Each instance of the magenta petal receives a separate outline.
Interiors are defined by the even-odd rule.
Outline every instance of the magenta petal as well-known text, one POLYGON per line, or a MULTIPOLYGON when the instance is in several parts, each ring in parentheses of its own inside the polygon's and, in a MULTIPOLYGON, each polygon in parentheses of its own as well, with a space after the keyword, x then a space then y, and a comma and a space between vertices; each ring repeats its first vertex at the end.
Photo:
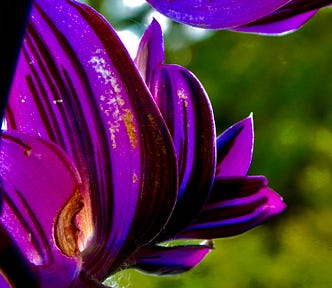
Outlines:
POLYGON ((212 241, 206 241, 199 245, 194 245, 172 246, 167 247, 163 246, 153 246, 143 247, 133 256, 129 265, 130 268, 135 268, 149 274, 162 275, 171 275, 183 273, 193 268, 199 264, 209 252, 213 249, 213 245, 212 241))
POLYGON ((213 28, 220 29, 229 28, 249 23, 271 13, 283 5, 291 1, 289 0, 267 0, 263 1, 259 0, 242 0, 238 1, 220 0, 191 0, 193 1, 183 0, 170 1, 160 0, 148 0, 149 3, 161 13, 177 21, 187 24, 204 28, 213 28))
POLYGON ((255 176, 251 177, 232 177, 226 178, 220 177, 216 178, 210 199, 199 216, 192 225, 187 228, 179 237, 208 239, 224 237, 236 235, 244 232, 260 224, 278 214, 282 212, 286 207, 280 196, 271 189, 267 187, 267 181, 265 177, 261 176, 255 176))
POLYGON ((253 150, 254 139, 253 124, 253 120, 251 115, 249 117, 235 124, 222 133, 217 139, 217 166, 216 175, 224 177, 229 176, 245 176, 249 169, 251 163, 253 150))
POLYGON ((63 148, 75 163, 86 186, 83 194, 87 217, 82 222, 88 226, 84 245, 83 270, 98 280, 102 280, 139 246, 145 244, 155 237, 165 225, 175 203, 177 190, 177 176, 174 148, 167 128, 150 94, 130 57, 115 33, 105 19, 89 7, 79 2, 62 0, 54 1, 36 0, 24 43, 7 110, 7 121, 9 129, 16 129, 39 135, 56 143, 63 148))
POLYGON ((77 228, 74 224, 75 217, 81 208, 80 195, 81 180, 73 164, 59 147, 47 141, 16 132, 7 132, 2 134, 0 161, 0 175, 3 181, 4 196, 3 211, 0 221, 2 226, 6 229, 28 260, 39 268, 41 287, 58 287, 58 274, 61 270, 61 276, 63 287, 68 287, 76 276, 80 266, 77 245, 77 228), (67 209, 69 202, 71 206, 67 209))

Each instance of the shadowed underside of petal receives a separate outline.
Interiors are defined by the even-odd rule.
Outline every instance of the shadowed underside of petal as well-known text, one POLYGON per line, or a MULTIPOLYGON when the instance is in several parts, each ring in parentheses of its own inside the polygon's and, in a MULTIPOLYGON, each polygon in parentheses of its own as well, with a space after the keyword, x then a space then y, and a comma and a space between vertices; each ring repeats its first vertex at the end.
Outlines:
POLYGON ((258 225, 276 215, 280 213, 285 209, 285 205, 280 196, 275 192, 267 187, 267 181, 265 177, 261 176, 253 176, 251 177, 230 177, 226 178, 220 177, 216 178, 211 195, 208 202, 194 223, 185 230, 179 237, 198 238, 207 239, 225 237, 240 234, 258 225))
POLYGON ((217 139, 217 164, 216 175, 224 177, 227 176, 245 176, 249 169, 251 163, 253 150, 254 139, 253 124, 253 120, 251 115, 249 117, 235 124, 222 133, 217 139))
POLYGON ((79 224, 85 226, 82 230, 86 232, 79 249, 84 250, 84 271, 99 280, 103 279, 140 245, 145 244, 157 235, 165 224, 174 206, 177 188, 175 155, 170 136, 162 118, 139 74, 125 49, 113 30, 103 18, 86 5, 73 1, 46 1, 36 0, 21 54, 18 67, 10 97, 7 112, 8 129, 16 129, 39 135, 60 145, 75 162, 89 194, 83 194, 84 208, 78 218, 79 224))
POLYGON ((58 228, 56 219, 61 213, 62 207, 69 202, 75 193, 80 193, 81 180, 71 161, 59 147, 47 141, 17 132, 4 132, 1 139, 0 166, 0 175, 3 182, 4 197, 3 212, 0 221, 1 225, 7 230, 10 236, 28 260, 37 267, 40 274, 41 287, 67 287, 77 275, 80 264, 77 247, 77 233, 78 229, 75 225, 75 217, 81 208, 81 203, 77 203, 77 207, 67 211, 66 216, 62 221, 62 226, 58 228), (65 252, 72 254, 70 259, 60 251, 63 241, 71 248, 65 252), (57 235, 61 235, 65 239, 57 239, 57 235), (61 283, 57 274, 61 271, 61 283))
POLYGON ((290 0, 268 0, 264 1, 258 0, 242 0, 238 1, 222 0, 192 0, 194 1, 182 0, 169 1, 161 0, 148 0, 149 3, 161 13, 177 21, 204 28, 220 29, 229 28, 236 26, 243 25, 256 20, 266 15, 271 13, 286 3, 290 2, 290 0))
POLYGON ((213 249, 213 245, 212 241, 206 241, 199 245, 188 245, 168 247, 158 245, 154 246, 142 247, 132 258, 132 263, 129 263, 129 268, 135 268, 149 274, 162 275, 171 275, 183 273, 193 268, 199 264, 209 252, 213 249))
POLYGON ((331 5, 332 1, 330 0, 318 0, 314 1, 310 0, 294 0, 277 10, 271 14, 245 26, 235 28, 234 30, 242 32, 247 32, 263 34, 279 34, 288 33, 300 28, 303 25, 322 7, 331 5))
POLYGON ((34 268, 35 268, 24 256, 17 245, 10 237, 0 224, 0 288, 21 287, 32 287, 30 288, 40 287, 38 276, 34 268))

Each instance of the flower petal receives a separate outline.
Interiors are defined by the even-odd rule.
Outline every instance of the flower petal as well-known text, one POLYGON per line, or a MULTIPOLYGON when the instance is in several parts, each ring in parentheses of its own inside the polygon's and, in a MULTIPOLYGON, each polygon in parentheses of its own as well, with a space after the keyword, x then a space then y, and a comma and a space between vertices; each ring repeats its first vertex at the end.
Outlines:
POLYGON ((251 163, 253 150, 254 139, 253 124, 253 120, 251 114, 249 117, 235 124, 222 133, 217 139, 217 164, 216 175, 221 177, 232 176, 245 176, 249 169, 251 163))
POLYGON ((280 213, 285 209, 285 205, 280 196, 268 187, 266 178, 262 176, 254 176, 250 177, 232 177, 226 178, 220 177, 216 178, 212 192, 209 201, 195 222, 179 235, 179 237, 207 239, 224 237, 236 235, 244 232, 258 225, 280 213))
POLYGON ((3 210, 0 222, 28 260, 33 264, 39 267, 38 271, 41 275, 41 287, 59 287, 58 273, 61 269, 61 284, 65 287, 69 286, 77 274, 80 264, 80 259, 77 245, 78 229, 74 224, 75 217, 82 207, 80 189, 81 181, 78 173, 70 160, 59 147, 47 141, 17 132, 7 132, 2 134, 0 160, 0 175, 3 182, 4 197, 3 210))
POLYGON ((139 246, 148 242, 158 234, 167 221, 175 203, 177 190, 176 165, 173 145, 167 128, 152 98, 129 55, 111 27, 99 14, 86 5, 73 1, 46 1, 36 0, 24 44, 7 111, 8 129, 16 129, 40 135, 60 145, 75 162, 88 192, 83 198, 86 210, 81 220, 87 227, 82 231, 88 231, 83 244, 84 254, 84 271, 101 281, 139 246))
POLYGON ((303 0, 293 0, 273 13, 242 27, 235 28, 234 30, 242 32, 247 32, 263 34, 282 34, 291 32, 299 28, 305 24, 320 8, 331 5, 332 1, 330 0, 317 0, 313 1, 303 0))
POLYGON ((196 77, 185 68, 175 65, 166 65, 162 63, 163 59, 163 46, 161 27, 154 20, 143 36, 136 60, 141 71, 148 71, 150 82, 146 82, 164 118, 172 137, 176 153, 179 175, 179 186, 178 199, 172 215, 164 230, 164 237, 169 237, 189 224, 201 209, 209 194, 215 171, 215 128, 211 105, 204 89, 196 77), (158 57, 152 56, 156 49, 158 57))
POLYGON ((148 0, 149 3, 160 12, 168 17, 180 22, 203 28, 223 29, 243 25, 256 20, 266 15, 271 13, 283 5, 291 1, 289 0, 267 0, 263 1, 259 0, 242 0, 238 1, 220 0, 194 0, 190 1, 186 0, 167 1, 163 0, 148 0))
POLYGON ((205 241, 199 245, 187 245, 167 247, 158 245, 145 247, 141 248, 134 256, 132 259, 132 263, 128 263, 130 268, 135 268, 144 272, 157 275, 173 275, 182 273, 190 270, 199 264, 208 253, 213 249, 213 245, 212 241, 205 241))
POLYGON ((154 73, 160 69, 162 64, 164 64, 164 51, 162 33, 161 28, 158 22, 154 18, 150 26, 146 30, 140 42, 135 60, 136 65, 148 87, 151 88, 153 84, 153 77, 154 73))

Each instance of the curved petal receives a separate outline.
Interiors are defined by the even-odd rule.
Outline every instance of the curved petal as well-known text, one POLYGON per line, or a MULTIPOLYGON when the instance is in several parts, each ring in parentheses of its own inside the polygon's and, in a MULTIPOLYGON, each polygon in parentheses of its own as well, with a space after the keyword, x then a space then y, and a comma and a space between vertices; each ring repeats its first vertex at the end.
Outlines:
POLYGON ((146 30, 140 42, 135 60, 136 65, 148 87, 151 88, 153 85, 153 77, 155 72, 159 70, 164 62, 164 47, 161 28, 158 22, 154 18, 150 26, 146 30))
POLYGON ((233 236, 244 232, 262 223, 283 211, 286 207, 280 196, 271 189, 267 187, 267 181, 265 177, 261 176, 254 176, 252 177, 232 177, 226 178, 220 177, 216 178, 211 195, 207 204, 194 223, 190 226, 182 233, 178 237, 207 239, 233 236))
POLYGON ((75 224, 75 217, 82 207, 80 190, 81 180, 72 162, 59 147, 47 141, 17 132, 7 132, 2 134, 0 158, 0 175, 3 182, 4 197, 3 212, 0 221, 1 225, 7 230, 10 236, 28 260, 37 267, 40 275, 41 287, 59 287, 58 274, 61 270, 61 285, 65 287, 69 286, 77 275, 80 265, 80 258, 77 245, 78 229, 75 224))
POLYGON ((321 8, 332 4, 332 0, 314 0, 316 1, 308 0, 293 0, 273 13, 242 27, 238 27, 233 30, 243 32, 247 32, 263 34, 280 34, 289 33, 301 27, 321 8))
POLYGON ((155 246, 142 247, 131 259, 132 263, 128 263, 129 268, 135 268, 149 274, 160 275, 173 275, 182 273, 190 270, 198 265, 213 248, 213 244, 212 241, 205 241, 199 245, 187 245, 168 247, 155 245, 155 246))
POLYGON ((216 175, 221 177, 232 176, 245 176, 249 169, 251 163, 252 157, 254 140, 253 123, 252 114, 249 117, 235 124, 223 132, 217 139, 217 164, 216 175))
POLYGON ((267 0, 263 1, 259 0, 242 0, 238 1, 222 0, 191 0, 193 1, 183 0, 168 1, 162 0, 147 0, 151 5, 160 12, 168 17, 180 22, 203 28, 222 29, 243 25, 263 17, 289 2, 291 0, 267 0))
POLYGON ((86 186, 87 193, 83 195, 85 206, 79 220, 84 227, 85 234, 81 244, 84 256, 83 270, 98 280, 102 280, 139 246, 148 242, 157 235, 165 224, 173 208, 177 190, 177 176, 174 148, 167 128, 154 102, 129 55, 111 27, 103 18, 88 6, 74 1, 66 1, 36 0, 28 28, 9 101, 7 116, 8 129, 16 129, 39 135, 60 145, 75 162, 86 186))
POLYGON ((215 171, 215 129, 212 109, 208 98, 204 89, 196 77, 185 68, 175 65, 163 65, 163 42, 161 29, 157 21, 153 21, 143 36, 136 60, 139 69, 143 74, 147 72, 149 81, 147 84, 164 118, 172 137, 175 149, 179 174, 179 189, 177 202, 172 215, 164 230, 163 237, 168 238, 188 225, 201 209, 209 194, 215 171), (157 50, 157 57, 153 56, 157 50))

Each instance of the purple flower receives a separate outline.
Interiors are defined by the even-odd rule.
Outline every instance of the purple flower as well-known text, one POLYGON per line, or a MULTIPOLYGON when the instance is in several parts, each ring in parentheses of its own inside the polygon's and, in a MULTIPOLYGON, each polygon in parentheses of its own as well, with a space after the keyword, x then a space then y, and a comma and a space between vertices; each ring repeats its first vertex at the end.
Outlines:
POLYGON ((214 29, 229 29, 243 32, 247 32, 263 34, 280 34, 290 32, 299 28, 306 22, 321 8, 331 5, 332 1, 328 0, 270 0, 266 1, 256 0, 242 0, 238 1, 220 0, 195 0, 191 1, 183 0, 147 0, 151 5, 163 14, 177 21, 187 24, 203 28, 214 29))
POLYGON ((6 129, 1 135, 0 172, 2 183, 0 198, 1 211, 0 224, 0 287, 7 287, 10 283, 16 286, 43 287, 103 287, 101 282, 120 269, 134 267, 154 274, 172 274, 186 271, 197 265, 212 248, 212 238, 222 237, 239 234, 261 223, 282 211, 285 207, 280 197, 267 186, 264 176, 245 177, 251 161, 253 142, 252 118, 248 117, 230 128, 216 139, 212 109, 203 87, 191 73, 182 67, 164 64, 162 37, 159 25, 154 21, 143 37, 136 60, 137 68, 110 25, 86 4, 68 0, 35 0, 32 12, 23 43, 5 115, 6 129), (208 239, 200 244, 167 246, 159 244, 174 239, 208 239))

